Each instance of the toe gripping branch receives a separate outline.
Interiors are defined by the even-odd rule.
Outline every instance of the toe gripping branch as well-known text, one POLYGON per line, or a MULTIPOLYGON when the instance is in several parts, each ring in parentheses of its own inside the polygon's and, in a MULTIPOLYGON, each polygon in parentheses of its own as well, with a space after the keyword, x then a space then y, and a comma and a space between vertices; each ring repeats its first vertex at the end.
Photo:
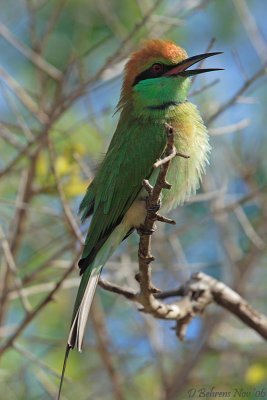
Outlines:
POLYGON ((137 275, 137 279, 140 285, 140 296, 145 303, 144 308, 149 307, 148 293, 157 293, 160 291, 151 282, 151 270, 150 263, 155 260, 151 252, 151 237, 156 228, 156 221, 172 224, 176 222, 157 213, 161 206, 161 193, 164 188, 168 190, 171 188, 171 184, 167 182, 166 178, 171 159, 180 154, 178 154, 174 145, 174 130, 172 126, 165 123, 165 127, 167 139, 166 149, 163 158, 154 164, 154 168, 160 168, 160 169, 154 188, 147 179, 143 181, 143 186, 146 190, 148 194, 146 201, 146 208, 147 212, 145 220, 138 230, 140 237, 138 256, 139 256, 139 272, 137 275))
MULTIPOLYGON (((167 139, 167 143, 165 153, 163 158, 159 160, 154 164, 154 168, 161 168, 156 182, 154 187, 150 184, 148 180, 143 180, 143 187, 147 190, 148 196, 146 199, 146 205, 147 215, 144 223, 139 229, 139 234, 147 236, 152 235, 156 228, 155 222, 158 221, 174 225, 175 221, 168 218, 159 214, 158 212, 161 206, 161 193, 163 189, 170 190, 172 186, 166 179, 167 174, 170 163, 172 159, 176 156, 180 156, 180 153, 177 152, 174 143, 174 130, 172 126, 168 124, 165 124, 166 133, 167 139)), ((189 158, 189 156, 181 155, 184 157, 189 158)))

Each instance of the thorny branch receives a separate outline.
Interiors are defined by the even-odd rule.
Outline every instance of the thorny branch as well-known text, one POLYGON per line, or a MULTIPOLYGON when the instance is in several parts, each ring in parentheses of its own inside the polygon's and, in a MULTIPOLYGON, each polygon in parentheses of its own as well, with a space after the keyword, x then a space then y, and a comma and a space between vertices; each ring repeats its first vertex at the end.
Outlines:
MULTIPOLYGON (((151 314, 160 319, 169 319, 178 321, 181 319, 191 318, 203 312, 210 303, 215 303, 233 314, 257 332, 264 338, 267 339, 267 317, 253 309, 239 294, 223 283, 201 272, 195 274, 183 285, 176 289, 152 294, 155 300, 162 300, 173 297, 183 297, 182 301, 174 303, 173 302, 173 313, 165 316, 164 313, 155 315, 154 312, 145 311, 144 308, 142 311, 151 314), (176 314, 174 313, 176 309, 176 314)), ((99 284, 105 290, 122 295, 129 300, 137 302, 142 304, 139 298, 140 295, 130 289, 122 288, 107 281, 101 280, 99 284)), ((183 338, 185 332, 182 333, 178 329, 178 337, 183 338)), ((162 303, 160 301, 151 304, 156 304, 161 306, 162 303)), ((169 303, 168 307, 172 307, 169 303)), ((163 306, 162 310, 166 309, 163 306)))
POLYGON ((147 213, 145 221, 138 232, 140 237, 138 257, 139 261, 139 272, 136 277, 141 290, 137 293, 131 290, 125 289, 102 280, 98 284, 106 290, 120 294, 132 301, 139 303, 143 307, 139 310, 160 319, 167 320, 172 320, 176 322, 176 334, 182 340, 185 335, 188 324, 195 316, 203 313, 209 304, 215 303, 226 309, 237 317, 257 332, 264 338, 267 339, 267 317, 254 310, 240 295, 221 282, 203 273, 194 274, 182 287, 176 290, 166 292, 162 292, 158 289, 154 287, 151 281, 151 262, 155 260, 151 252, 151 239, 152 235, 155 230, 155 222, 158 221, 175 224, 175 222, 159 215, 157 212, 160 207, 160 197, 163 189, 170 189, 171 185, 166 180, 167 173, 172 158, 176 156, 180 156, 188 158, 188 156, 177 153, 174 144, 174 131, 171 125, 166 124, 167 142, 165 157, 153 165, 161 168, 155 185, 153 188, 146 179, 143 184, 148 193, 147 204, 147 213), (182 297, 182 299, 173 303, 165 304, 162 300, 174 296, 182 297))

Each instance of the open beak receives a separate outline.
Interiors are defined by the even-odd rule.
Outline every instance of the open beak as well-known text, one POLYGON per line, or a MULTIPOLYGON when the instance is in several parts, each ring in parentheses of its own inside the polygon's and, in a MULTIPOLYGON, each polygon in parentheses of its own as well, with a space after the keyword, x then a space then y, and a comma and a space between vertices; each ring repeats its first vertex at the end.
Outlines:
POLYGON ((187 70, 188 68, 197 63, 209 57, 214 56, 220 54, 222 54, 222 52, 215 52, 211 53, 206 53, 194 56, 187 59, 173 66, 171 66, 169 70, 165 73, 164 72, 164 76, 174 76, 178 75, 180 76, 187 77, 203 73, 214 71, 223 70, 222 68, 200 69, 191 70, 187 70))

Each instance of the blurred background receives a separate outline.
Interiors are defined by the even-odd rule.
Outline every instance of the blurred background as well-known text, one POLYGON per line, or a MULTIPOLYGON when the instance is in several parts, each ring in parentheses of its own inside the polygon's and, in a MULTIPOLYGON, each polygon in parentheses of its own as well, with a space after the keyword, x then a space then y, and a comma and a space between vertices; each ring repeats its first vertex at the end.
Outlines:
MULTIPOLYGON (((9 400, 55 399, 57 391, 73 304, 79 282, 77 263, 87 225, 81 226, 77 215, 78 205, 108 145, 116 126, 118 114, 112 115, 119 98, 123 67, 128 55, 144 38, 155 37, 171 39, 186 49, 190 56, 208 51, 224 51, 223 55, 209 59, 208 67, 223 67, 225 71, 200 76, 193 82, 190 99, 198 106, 209 130, 212 148, 211 162, 198 195, 170 215, 177 221, 176 227, 160 225, 153 239, 153 279, 156 285, 164 290, 178 287, 195 271, 203 271, 231 286, 259 311, 266 312, 267 210, 267 148, 266 77, 267 49, 266 2, 253 0, 97 0, 13 0, 1 2, 0 21, 0 219, 1 260, 0 265, 0 397, 9 400)), ((218 307, 211 306, 202 318, 191 321, 184 343, 179 342, 172 328, 173 324, 140 314, 135 304, 99 288, 88 326, 83 353, 71 352, 61 399, 140 400, 187 399, 189 390, 202 388, 228 391, 240 388, 247 392, 247 400, 256 398, 255 390, 267 387, 267 352, 265 344, 258 334, 218 307)), ((134 234, 124 242, 106 266, 103 276, 113 282, 137 289, 136 281, 138 236, 134 234)))

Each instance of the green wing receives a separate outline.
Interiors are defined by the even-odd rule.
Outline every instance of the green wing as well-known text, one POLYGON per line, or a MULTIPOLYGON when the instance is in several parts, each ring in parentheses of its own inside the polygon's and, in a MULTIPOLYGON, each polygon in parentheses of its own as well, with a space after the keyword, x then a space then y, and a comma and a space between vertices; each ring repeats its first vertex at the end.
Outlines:
POLYGON ((92 256, 102 245, 113 230, 120 222, 127 211, 137 196, 142 186, 142 180, 149 177, 152 171, 152 164, 161 156, 166 144, 165 125, 148 121, 145 123, 139 119, 132 116, 124 110, 121 115, 119 123, 111 144, 94 180, 89 187, 81 206, 84 216, 88 215, 88 210, 93 209, 93 216, 88 233, 86 238, 84 250, 79 265, 83 272, 89 265, 92 260, 92 256))

